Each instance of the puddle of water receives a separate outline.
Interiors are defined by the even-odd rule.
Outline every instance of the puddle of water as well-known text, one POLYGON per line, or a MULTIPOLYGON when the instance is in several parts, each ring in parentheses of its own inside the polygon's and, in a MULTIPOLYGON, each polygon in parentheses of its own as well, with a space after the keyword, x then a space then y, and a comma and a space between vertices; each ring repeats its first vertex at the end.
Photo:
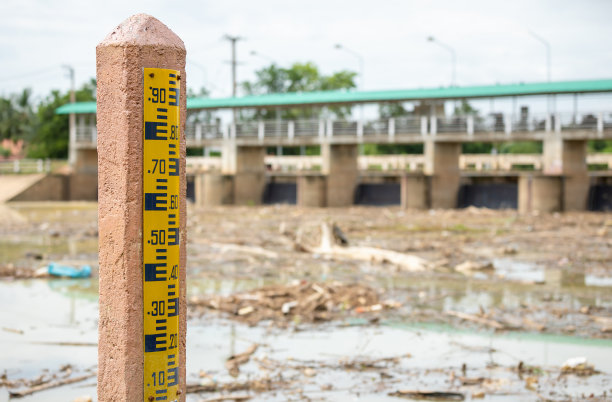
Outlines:
POLYGON ((496 273, 500 276, 506 279, 520 281, 526 281, 538 283, 541 283, 545 281, 545 270, 534 263, 522 262, 507 258, 495 258, 493 263, 496 273))
MULTIPOLYGON (((488 366, 492 362, 505 366, 516 366, 520 360, 530 365, 558 367, 570 357, 583 356, 603 373, 612 373, 612 341, 591 341, 570 337, 534 335, 498 335, 486 332, 459 332, 447 327, 417 326, 398 323, 376 327, 347 326, 341 327, 332 325, 309 328, 298 332, 270 328, 264 324, 253 327, 208 316, 190 321, 188 325, 187 372, 189 383, 201 381, 199 374, 203 370, 220 382, 261 377, 262 373, 254 361, 243 366, 237 379, 230 378, 224 366, 227 356, 244 350, 253 343, 263 344, 254 357, 265 357, 284 362, 313 361, 333 366, 341 359, 376 358, 411 354, 411 358, 401 360, 399 365, 388 370, 395 379, 384 392, 375 391, 372 384, 380 379, 377 373, 357 372, 327 368, 316 369, 316 374, 305 383, 303 389, 306 394, 336 400, 355 399, 377 401, 396 400, 385 395, 396 389, 448 389, 448 374, 441 374, 440 369, 460 371, 461 364, 466 363, 472 376, 507 375, 493 372, 488 366), (322 393, 321 388, 331 383, 334 390, 322 393), (473 349, 492 348, 497 352, 487 353, 473 349)), ((23 334, 0 330, 0 372, 7 372, 9 378, 37 377, 44 368, 54 371, 68 363, 81 370, 96 366, 97 347, 91 346, 58 346, 53 342, 97 343, 97 284, 94 280, 28 280, 0 283, 0 300, 5 308, 0 313, 0 321, 4 327, 22 330, 23 334)), ((84 395, 96 396, 94 380, 36 394, 23 400, 65 401, 84 395)), ((573 393, 607 389, 601 382, 612 381, 610 375, 606 374, 568 384, 573 393)), ((213 292, 260 286, 259 281, 241 283, 229 281, 222 281, 218 284, 196 289, 213 292)), ((254 401, 284 401, 295 395, 282 392, 255 395, 254 401)), ((516 387, 514 396, 528 401, 533 395, 516 387)), ((288 369, 287 376, 302 376, 298 370, 288 369)), ((489 395, 490 400, 504 400, 503 396, 489 395)), ((199 400, 198 396, 189 394, 188 401, 199 400)), ((483 295, 475 301, 482 302, 483 295)))
POLYGON ((607 287, 612 287, 612 277, 603 277, 592 275, 585 275, 585 284, 586 286, 607 287))

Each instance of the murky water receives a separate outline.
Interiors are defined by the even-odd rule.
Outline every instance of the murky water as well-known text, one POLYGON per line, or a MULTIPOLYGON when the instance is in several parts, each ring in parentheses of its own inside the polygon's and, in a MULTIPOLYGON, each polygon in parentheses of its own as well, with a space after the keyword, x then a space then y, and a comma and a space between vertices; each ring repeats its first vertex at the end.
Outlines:
MULTIPOLYGON (((494 272, 459 280, 454 276, 417 276, 394 273, 383 274, 371 263, 339 264, 316 258, 293 273, 266 261, 258 261, 266 275, 255 275, 243 272, 244 260, 226 258, 216 266, 217 273, 206 269, 210 256, 202 256, 202 246, 189 243, 188 297, 245 291, 267 285, 288 282, 306 274, 310 280, 365 280, 385 291, 385 296, 400 301, 403 307, 382 319, 379 325, 364 325, 365 320, 348 319, 319 326, 299 326, 299 330, 274 328, 264 323, 251 327, 211 314, 195 317, 188 321, 187 371, 188 383, 242 381, 261 377, 264 372, 257 361, 264 359, 282 362, 282 376, 299 384, 287 390, 254 395, 253 401, 282 401, 294 399, 383 401, 396 399, 386 394, 402 389, 460 390, 470 396, 473 389, 460 385, 448 375, 461 375, 462 364, 466 365, 465 376, 495 378, 495 392, 486 392, 486 400, 539 400, 538 396, 525 388, 524 381, 511 369, 519 363, 556 370, 569 358, 583 356, 602 373, 586 378, 570 376, 561 380, 546 373, 539 378, 538 392, 545 394, 553 390, 560 399, 612 391, 612 339, 590 339, 570 334, 554 335, 520 332, 500 334, 482 328, 466 326, 459 330, 437 317, 450 310, 476 314, 481 309, 518 309, 552 300, 558 309, 601 308, 612 308, 612 279, 601 275, 568 275, 567 271, 512 257, 493 259, 494 272), (409 355, 384 370, 385 377, 378 371, 358 371, 342 369, 337 362, 392 357, 409 355), (230 377, 224 365, 228 356, 243 351, 253 343, 261 344, 253 359, 243 366, 237 379, 230 377), (304 374, 304 366, 313 367, 311 372, 304 374)), ((94 369, 97 363, 97 278, 76 280, 44 279, 0 281, 0 371, 10 378, 35 378, 46 371, 57 372, 62 365, 70 364, 78 374, 94 369)), ((20 218, 34 224, 18 233, 5 229, 0 235, 0 262, 37 268, 55 260, 96 266, 95 205, 79 205, 58 210, 56 206, 20 206, 15 210, 20 218)), ((28 401, 69 401, 81 395, 96 396, 94 378, 83 382, 37 393, 21 400, 28 401)), ((7 390, 0 388, 0 402, 8 399, 7 390)), ((198 395, 188 395, 188 401, 201 400, 198 395)), ((276 376, 279 370, 267 372, 276 376)), ((299 267, 302 261, 292 262, 299 267)))
MULTIPOLYGON (((493 401, 519 397, 523 400, 538 400, 533 394, 512 384, 520 381, 502 367, 515 367, 520 360, 529 365, 545 367, 558 367, 570 357, 583 356, 604 374, 584 379, 570 379, 571 395, 607 388, 612 384, 612 341, 582 339, 577 337, 525 334, 497 335, 488 331, 458 331, 446 325, 428 325, 408 324, 391 319, 376 327, 361 325, 357 322, 306 328, 299 332, 270 328, 265 325, 251 327, 211 316, 190 320, 188 328, 187 369, 188 383, 200 382, 202 370, 217 382, 232 381, 223 365, 230 354, 244 350, 253 343, 263 344, 255 355, 283 362, 306 362, 323 365, 305 383, 302 390, 305 395, 322 397, 326 400, 394 400, 385 393, 400 389, 448 389, 447 370, 459 372, 465 362, 471 376, 495 376, 508 379, 504 386, 512 391, 513 397, 494 396, 493 401), (371 384, 381 380, 374 374, 327 368, 338 361, 365 358, 373 359, 407 354, 412 355, 386 371, 394 380, 385 383, 385 392, 376 391, 371 384), (328 384, 333 384, 333 390, 322 392, 328 384)), ((83 371, 96 366, 97 320, 97 285, 95 280, 33 280, 0 282, 0 302, 5 307, 0 312, 0 320, 3 328, 0 332, 0 372, 5 372, 9 378, 34 378, 45 370, 56 371, 65 364, 71 364, 76 370, 83 371)), ((38 393, 22 400, 67 401, 82 395, 95 396, 95 380, 38 393)), ((197 291, 213 289, 246 289, 259 284, 222 281, 200 285, 194 280, 194 287, 197 291)), ((487 295, 468 292, 453 305, 484 303, 487 295)), ((239 379, 258 378, 262 374, 255 362, 244 365, 239 379)), ((295 392, 264 393, 254 400, 288 400, 295 392)), ((285 376, 302 376, 299 369, 286 369, 285 376)), ((0 390, 0 400, 7 398, 5 390, 0 390)), ((199 400, 194 394, 188 400, 199 400)))

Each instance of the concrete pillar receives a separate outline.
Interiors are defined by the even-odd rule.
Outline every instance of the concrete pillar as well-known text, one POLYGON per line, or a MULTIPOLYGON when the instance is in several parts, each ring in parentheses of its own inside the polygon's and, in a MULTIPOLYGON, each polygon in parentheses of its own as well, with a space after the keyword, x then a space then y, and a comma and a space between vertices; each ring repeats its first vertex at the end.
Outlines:
POLYGON ((401 204, 403 209, 428 209, 427 189, 428 189, 427 177, 423 175, 405 175, 401 177, 401 204))
POLYGON ((266 177, 265 159, 265 147, 261 146, 242 146, 238 145, 233 141, 226 141, 223 146, 222 157, 222 174, 234 174, 234 186, 233 191, 234 203, 238 205, 258 205, 262 203, 266 177))
POLYGON ((356 185, 358 180, 358 144, 335 144, 325 143, 321 145, 322 165, 322 171, 327 177, 327 183, 326 187, 327 198, 326 205, 329 207, 341 207, 353 205, 356 185))
MULTIPOLYGON (((185 400, 185 365, 186 319, 185 276, 186 212, 185 139, 184 130, 186 111, 185 47, 181 39, 157 19, 145 14, 138 14, 127 19, 112 31, 96 48, 97 82, 98 146, 100 156, 98 165, 99 189, 99 304, 98 401, 143 401, 150 377, 145 381, 144 364, 145 360, 143 286, 144 255, 143 214, 144 86, 144 68, 166 68, 180 71, 179 76, 180 101, 179 146, 177 150, 179 178, 179 223, 178 332, 178 362, 169 360, 165 378, 170 382, 171 365, 178 363, 178 388, 173 395, 167 395, 168 400, 185 400)), ((166 336, 166 345, 172 341, 166 336)))
POLYGON ((302 175, 298 177, 297 184, 297 205, 301 207, 326 207, 326 177, 322 175, 302 175))
POLYGON ((208 173, 201 173, 195 176, 195 204, 198 206, 203 206, 207 207, 212 206, 228 205, 233 204, 234 176, 232 175, 226 175, 215 172, 208 173))
POLYGON ((430 180, 429 197, 431 208, 443 208, 448 209, 457 207, 457 198, 460 185, 460 180, 459 157, 461 153, 461 143, 438 142, 430 140, 425 142, 425 167, 424 171, 426 175, 431 176, 430 180))
POLYGON ((532 175, 524 175, 519 177, 518 204, 520 213, 528 213, 536 211, 541 212, 551 212, 560 211, 562 208, 561 193, 562 195, 562 180, 560 176, 532 175))
POLYGON ((543 144, 543 170, 546 175, 563 175, 562 206, 562 210, 585 210, 587 206, 588 195, 590 183, 589 184, 588 168, 586 160, 587 150, 587 144, 586 140, 565 140, 560 136, 555 134, 546 139, 543 144))

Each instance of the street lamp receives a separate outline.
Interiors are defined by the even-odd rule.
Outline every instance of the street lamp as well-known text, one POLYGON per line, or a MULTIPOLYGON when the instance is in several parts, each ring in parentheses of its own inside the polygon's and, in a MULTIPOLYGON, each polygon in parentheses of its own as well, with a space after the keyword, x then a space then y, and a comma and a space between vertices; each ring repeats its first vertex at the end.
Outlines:
POLYGON ((430 42, 435 43, 447 50, 451 53, 452 67, 452 71, 451 86, 455 86, 456 84, 456 54, 454 49, 450 46, 446 44, 441 42, 433 37, 434 36, 430 36, 426 38, 428 42, 430 42))
POLYGON ((529 29, 529 34, 544 45, 546 49, 547 71, 547 81, 550 82, 551 80, 551 48, 550 43, 540 36, 538 35, 534 32, 530 30, 529 29))
POLYGON ((362 56, 358 53, 338 43, 334 45, 334 48, 339 50, 343 50, 351 54, 358 59, 360 72, 359 74, 361 83, 360 88, 362 91, 364 88, 364 60, 362 56))

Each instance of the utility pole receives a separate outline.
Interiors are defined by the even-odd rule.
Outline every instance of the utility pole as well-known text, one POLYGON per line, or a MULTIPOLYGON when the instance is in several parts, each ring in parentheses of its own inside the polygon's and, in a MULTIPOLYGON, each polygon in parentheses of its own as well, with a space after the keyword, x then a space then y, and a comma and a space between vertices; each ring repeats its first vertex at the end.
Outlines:
MULTIPOLYGON (((244 39, 238 36, 233 36, 226 34, 223 38, 231 42, 232 50, 232 57, 231 61, 232 69, 232 97, 236 97, 237 89, 236 66, 237 68, 236 51, 236 45, 237 41, 244 39)), ((237 115, 236 113, 236 109, 233 109, 233 121, 235 124, 237 115)))
MULTIPOLYGON (((76 117, 74 113, 70 113, 69 116, 69 164, 73 169, 76 161, 76 117)), ((68 75, 70 79, 71 83, 70 92, 70 103, 73 104, 76 102, 75 95, 75 72, 73 67, 69 65, 62 65, 68 71, 68 75)))

